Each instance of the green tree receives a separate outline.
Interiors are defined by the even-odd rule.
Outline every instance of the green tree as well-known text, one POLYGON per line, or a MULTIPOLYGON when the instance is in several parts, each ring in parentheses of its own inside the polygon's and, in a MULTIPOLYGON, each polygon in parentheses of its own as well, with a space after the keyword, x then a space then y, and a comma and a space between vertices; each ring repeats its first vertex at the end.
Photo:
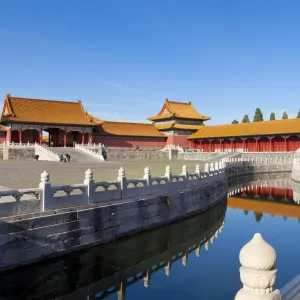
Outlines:
POLYGON ((260 109, 261 108, 256 108, 254 118, 253 117, 253 122, 258 122, 263 121, 263 115, 260 109))
POLYGON ((299 110, 296 118, 300 118, 300 110, 299 110))
POLYGON ((270 121, 275 120, 275 114, 273 111, 270 115, 270 121))
POLYGON ((247 215, 248 215, 248 210, 244 210, 244 214, 247 215))
POLYGON ((249 123, 250 122, 249 118, 247 114, 245 114, 242 120, 242 123, 249 123))
POLYGON ((288 119, 288 115, 286 111, 284 111, 282 117, 283 121, 285 119, 288 119))
POLYGON ((239 122, 239 121, 235 119, 235 120, 232 121, 232 124, 238 124, 239 122))

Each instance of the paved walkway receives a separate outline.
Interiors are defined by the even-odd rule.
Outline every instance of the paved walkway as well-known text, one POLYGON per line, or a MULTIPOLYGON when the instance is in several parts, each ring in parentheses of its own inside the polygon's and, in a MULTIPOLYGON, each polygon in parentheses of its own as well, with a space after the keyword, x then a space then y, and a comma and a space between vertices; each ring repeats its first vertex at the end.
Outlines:
POLYGON ((6 161, 0 160, 0 186, 12 188, 31 188, 38 187, 41 173, 46 170, 50 175, 50 180, 53 185, 57 185, 81 183, 84 179, 85 172, 89 167, 94 173, 94 177, 96 181, 109 180, 117 180, 118 168, 122 167, 125 169, 127 178, 142 178, 144 173, 144 169, 147 165, 149 167, 153 176, 163 176, 167 165, 171 166, 172 173, 177 174, 181 174, 182 169, 182 165, 186 165, 189 172, 195 172, 195 167, 198 162, 203 168, 203 163, 195 161, 165 160, 152 160, 107 162, 93 163, 66 163, 39 161, 6 161))

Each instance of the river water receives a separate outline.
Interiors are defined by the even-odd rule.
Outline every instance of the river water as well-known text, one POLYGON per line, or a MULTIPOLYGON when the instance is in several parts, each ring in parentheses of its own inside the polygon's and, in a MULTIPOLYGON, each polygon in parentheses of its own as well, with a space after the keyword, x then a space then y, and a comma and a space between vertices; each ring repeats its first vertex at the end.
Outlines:
POLYGON ((239 276, 239 252, 243 245, 251 239, 254 233, 259 232, 277 251, 277 263, 278 273, 276 287, 280 288, 300 272, 300 262, 298 258, 300 251, 300 242, 298 238, 300 230, 300 208, 293 200, 293 188, 288 174, 262 175, 256 178, 250 177, 230 182, 231 186, 243 183, 245 188, 241 190, 236 190, 236 194, 209 211, 179 222, 138 235, 44 263, 1 274, 0 287, 0 299, 82 299, 86 300, 99 299, 130 299, 157 300, 232 299, 241 287, 239 276))

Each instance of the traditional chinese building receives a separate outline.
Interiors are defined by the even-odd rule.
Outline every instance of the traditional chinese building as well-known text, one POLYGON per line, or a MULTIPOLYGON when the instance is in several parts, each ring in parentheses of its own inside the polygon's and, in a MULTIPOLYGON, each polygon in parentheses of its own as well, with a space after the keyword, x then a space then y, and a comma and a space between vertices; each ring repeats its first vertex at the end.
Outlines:
POLYGON ((300 119, 289 119, 285 120, 279 120, 236 124, 213 126, 203 126, 195 133, 188 138, 188 139, 192 141, 192 147, 205 152, 225 151, 235 151, 258 152, 271 151, 269 152, 282 151, 295 151, 300 148, 300 119))
POLYGON ((114 147, 132 147, 155 148, 163 148, 166 144, 167 137, 156 128, 153 124, 141 123, 119 122, 104 121, 102 124, 94 129, 94 143, 101 143, 107 146, 114 147))
POLYGON ((154 122, 157 129, 163 133, 168 136, 167 144, 178 144, 182 146, 189 146, 189 141, 187 137, 192 134, 199 130, 203 126, 203 122, 209 120, 210 117, 203 115, 199 114, 193 106, 190 101, 186 103, 182 102, 168 101, 170 100, 166 99, 163 106, 160 111, 156 116, 149 117, 148 120, 154 122))
POLYGON ((37 142, 43 144, 43 132, 49 132, 49 140, 53 146, 72 146, 75 141, 79 143, 92 141, 92 136, 93 128, 98 125, 91 116, 84 111, 81 101, 75 102, 54 101, 14 97, 8 94, 5 99, 1 117, 1 122, 6 128, 6 141, 11 142, 28 142, 32 143, 37 142))

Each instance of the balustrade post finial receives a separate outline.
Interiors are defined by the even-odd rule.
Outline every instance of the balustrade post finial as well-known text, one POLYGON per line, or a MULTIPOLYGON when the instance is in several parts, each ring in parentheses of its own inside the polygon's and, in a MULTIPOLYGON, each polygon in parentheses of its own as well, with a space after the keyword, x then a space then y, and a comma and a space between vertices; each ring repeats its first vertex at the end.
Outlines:
POLYGON ((256 233, 250 242, 247 243, 240 251, 239 259, 241 264, 240 273, 240 277, 244 287, 236 294, 235 300, 281 300, 282 298, 279 290, 272 290, 276 280, 277 269, 275 269, 276 261, 276 253, 273 247, 268 244, 259 233, 256 233))
POLYGON ((151 173, 150 169, 147 165, 147 168, 146 166, 144 170, 144 174, 143 178, 147 181, 146 182, 148 189, 148 194, 151 194, 151 188, 152 184, 151 173))
POLYGON ((122 194, 122 198, 126 198, 127 196, 127 183, 125 170, 122 166, 118 171, 118 175, 117 179, 120 183, 121 192, 122 194))
POLYGON ((50 176, 48 172, 46 171, 44 171, 41 175, 41 183, 48 183, 50 180, 50 176))
POLYGON ((167 177, 168 183, 172 183, 172 177, 171 168, 168 164, 167 168, 166 166, 165 177, 167 177))
POLYGON ((187 167, 188 166, 184 165, 182 167, 182 175, 186 178, 184 179, 188 180, 188 174, 187 167))
POLYGON ((200 175, 201 169, 200 171, 200 166, 201 165, 197 164, 195 169, 195 173, 200 177, 200 175))
POLYGON ((93 180, 93 171, 90 169, 88 169, 85 173, 85 180, 93 180))
POLYGON ((209 164, 207 163, 205 163, 205 166, 204 171, 207 173, 209 173, 209 164))
POLYGON ((44 209, 47 209, 48 202, 51 203, 51 197, 53 197, 53 194, 51 194, 51 187, 50 180, 50 176, 47 171, 44 171, 41 175, 41 180, 39 184, 39 189, 41 189, 40 196, 41 203, 40 204, 40 211, 42 212, 46 210, 44 209))

